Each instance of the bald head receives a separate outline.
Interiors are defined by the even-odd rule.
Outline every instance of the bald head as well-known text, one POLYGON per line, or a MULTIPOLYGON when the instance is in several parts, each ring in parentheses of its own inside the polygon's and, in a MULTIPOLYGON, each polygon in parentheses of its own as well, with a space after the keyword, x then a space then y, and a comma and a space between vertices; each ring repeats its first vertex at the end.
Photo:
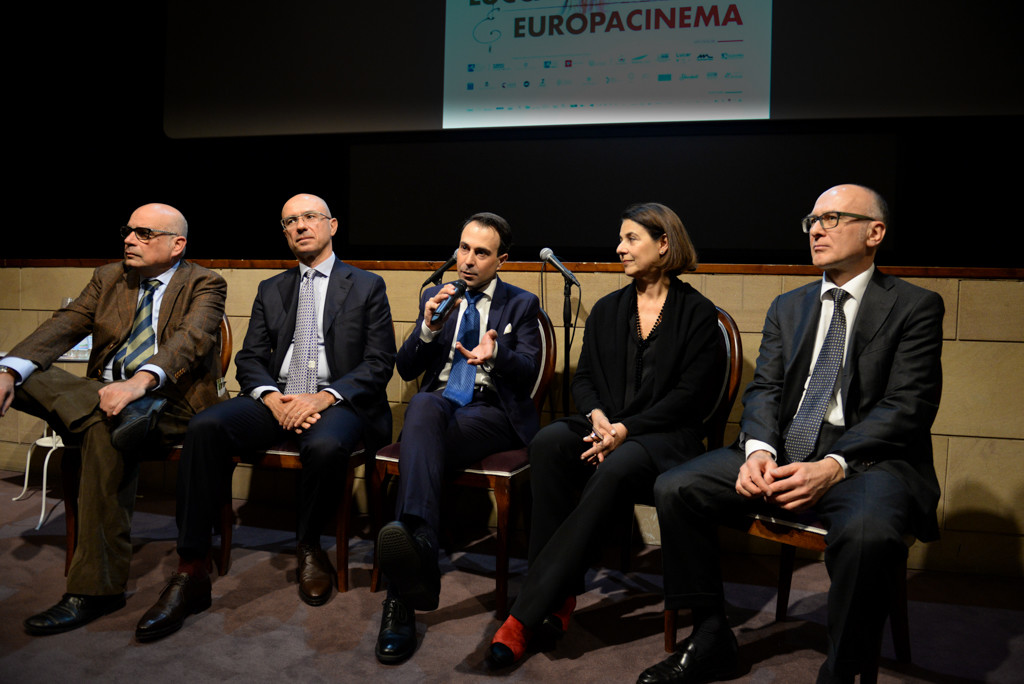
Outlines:
POLYGON ((170 205, 159 203, 152 203, 141 206, 133 213, 132 218, 139 217, 142 223, 132 224, 130 219, 130 225, 138 225, 156 228, 158 223, 164 227, 160 229, 171 231, 187 238, 188 228, 186 219, 180 211, 170 205))
POLYGON ((818 202, 827 197, 835 201, 848 201, 864 210, 856 212, 871 216, 875 218, 888 226, 890 218, 888 205, 883 197, 875 190, 867 186, 856 184, 841 184, 833 187, 826 191, 818 198, 818 202))
POLYGON ((136 270, 144 277, 154 277, 161 274, 178 262, 184 253, 187 242, 187 223, 180 211, 166 204, 152 203, 140 207, 133 212, 128 221, 127 226, 132 229, 147 228, 154 231, 153 235, 145 240, 140 238, 134 230, 124 238, 124 261, 126 265, 136 270))
POLYGON ((875 254, 886 232, 887 208, 883 199, 873 190, 862 185, 847 184, 833 187, 823 193, 818 197, 811 214, 818 217, 828 214, 839 214, 838 223, 833 227, 825 229, 821 220, 812 224, 808 234, 813 263, 824 270, 831 281, 838 286, 842 286, 852 278, 868 269, 873 262, 875 254))
POLYGON ((308 194, 297 194, 291 198, 286 202, 282 211, 282 217, 296 214, 299 211, 289 211, 290 207, 295 207, 300 206, 304 208, 315 207, 315 210, 319 211, 329 217, 332 216, 328 206, 324 200, 316 195, 308 194))
POLYGON ((305 265, 313 267, 327 259, 333 252, 332 239, 336 232, 338 224, 337 219, 331 217, 330 211, 325 201, 315 195, 307 194, 298 194, 289 199, 281 210, 282 225, 289 247, 297 259, 305 265))

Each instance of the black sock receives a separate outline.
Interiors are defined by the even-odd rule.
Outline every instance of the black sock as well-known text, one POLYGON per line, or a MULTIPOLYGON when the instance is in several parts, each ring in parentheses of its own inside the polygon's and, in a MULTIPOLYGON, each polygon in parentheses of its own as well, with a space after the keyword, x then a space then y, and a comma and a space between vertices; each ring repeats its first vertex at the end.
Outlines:
POLYGON ((694 624, 691 637, 695 645, 702 647, 710 647, 722 637, 723 633, 730 630, 723 606, 713 608, 696 608, 692 610, 694 624))

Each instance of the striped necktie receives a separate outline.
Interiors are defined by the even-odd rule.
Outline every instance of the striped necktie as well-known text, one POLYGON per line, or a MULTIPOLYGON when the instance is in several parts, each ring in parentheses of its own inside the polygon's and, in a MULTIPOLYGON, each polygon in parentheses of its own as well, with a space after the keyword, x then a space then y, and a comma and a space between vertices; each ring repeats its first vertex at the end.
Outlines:
POLYGON ((834 300, 834 311, 825 339, 820 350, 802 403, 790 426, 785 442, 786 454, 790 461, 804 461, 813 453, 828 404, 834 393, 835 385, 839 370, 842 366, 847 324, 843 304, 850 294, 839 288, 833 288, 830 292, 834 300))
POLYGON ((153 326, 153 304, 155 291, 161 284, 161 280, 153 278, 140 283, 143 294, 138 304, 130 335, 126 344, 121 347, 115 355, 113 367, 115 379, 123 379, 131 377, 137 369, 152 357, 156 348, 156 338, 153 326))

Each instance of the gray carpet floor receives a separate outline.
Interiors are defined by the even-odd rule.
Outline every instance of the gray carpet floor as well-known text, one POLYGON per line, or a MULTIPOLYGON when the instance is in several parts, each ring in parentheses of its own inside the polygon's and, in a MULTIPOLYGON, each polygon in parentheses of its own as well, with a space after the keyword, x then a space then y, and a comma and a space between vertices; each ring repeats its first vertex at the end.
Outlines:
MULTIPOLYGON (((486 648, 499 623, 493 617, 493 560, 486 541, 442 558, 442 595, 439 610, 418 615, 419 648, 410 660, 398 666, 380 666, 372 656, 384 593, 368 591, 373 543, 357 536, 351 540, 350 590, 313 609, 297 599, 292 535, 287 525, 266 523, 282 517, 279 511, 241 507, 241 525, 235 531, 231 573, 214 581, 212 608, 188 620, 180 632, 153 644, 138 644, 132 636, 136 622, 157 597, 175 564, 173 501, 164 496, 140 499, 133 526, 135 549, 126 607, 81 629, 54 637, 30 637, 23 632, 21 620, 54 604, 64 591, 64 506, 51 497, 52 512, 43 528, 35 531, 40 502, 38 488, 27 501, 11 502, 21 487, 16 473, 0 471, 0 682, 54 682, 58 681, 159 682, 383 681, 392 682, 511 681, 632 682, 644 668, 664 658, 660 588, 660 553, 655 547, 642 549, 629 574, 606 568, 592 569, 568 634, 551 652, 531 653, 515 668, 492 673, 485 662, 486 648)), ((884 644, 880 682, 1024 682, 1024 597, 1021 580, 916 571, 909 578, 912 666, 896 663, 887 632, 884 644)), ((740 641, 744 672, 738 682, 812 682, 825 653, 824 613, 828 579, 822 563, 806 562, 795 573, 788 621, 775 623, 775 558, 738 555, 723 558, 731 620, 740 641)), ((526 562, 513 559, 513 595, 519 588, 526 562)), ((690 631, 686 612, 680 614, 680 639, 690 631)), ((333 561, 333 537, 322 538, 333 561)))

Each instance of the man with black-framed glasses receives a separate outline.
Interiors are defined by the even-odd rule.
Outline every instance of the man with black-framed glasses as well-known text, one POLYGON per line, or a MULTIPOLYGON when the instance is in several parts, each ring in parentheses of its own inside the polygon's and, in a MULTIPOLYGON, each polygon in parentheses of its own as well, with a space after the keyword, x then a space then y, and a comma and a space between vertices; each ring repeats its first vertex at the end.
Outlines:
POLYGON ((188 223, 179 211, 165 204, 148 204, 137 209, 122 229, 123 261, 99 267, 77 299, 58 311, 0 361, 0 416, 12 407, 46 420, 67 442, 82 447, 77 545, 67 579, 67 592, 54 607, 24 621, 27 633, 44 636, 74 629, 125 605, 125 592, 131 556, 130 526, 138 474, 138 458, 144 451, 165 449, 181 440, 191 416, 217 402, 223 392, 218 346, 220 322, 224 311, 227 284, 219 274, 181 259, 187 243, 188 223), (90 333, 94 338, 85 378, 77 377, 51 364, 90 333))
POLYGON ((767 314, 753 380, 745 391, 739 437, 733 445, 707 453, 659 476, 654 491, 661 529, 666 609, 691 608, 694 629, 674 654, 640 674, 639 684, 684 684, 732 678, 739 673, 738 645, 728 623, 717 549, 717 522, 750 512, 812 511, 827 527, 825 561, 831 580, 827 614, 829 638, 828 654, 817 675, 818 682, 852 682, 876 657, 892 591, 891 574, 907 556, 906 533, 928 542, 938 537, 936 509, 940 491, 932 460, 931 429, 941 396, 942 297, 877 270, 873 261, 889 224, 887 205, 878 193, 861 185, 839 185, 824 192, 800 225, 807 235, 813 264, 824 272, 822 278, 775 298, 767 314))

